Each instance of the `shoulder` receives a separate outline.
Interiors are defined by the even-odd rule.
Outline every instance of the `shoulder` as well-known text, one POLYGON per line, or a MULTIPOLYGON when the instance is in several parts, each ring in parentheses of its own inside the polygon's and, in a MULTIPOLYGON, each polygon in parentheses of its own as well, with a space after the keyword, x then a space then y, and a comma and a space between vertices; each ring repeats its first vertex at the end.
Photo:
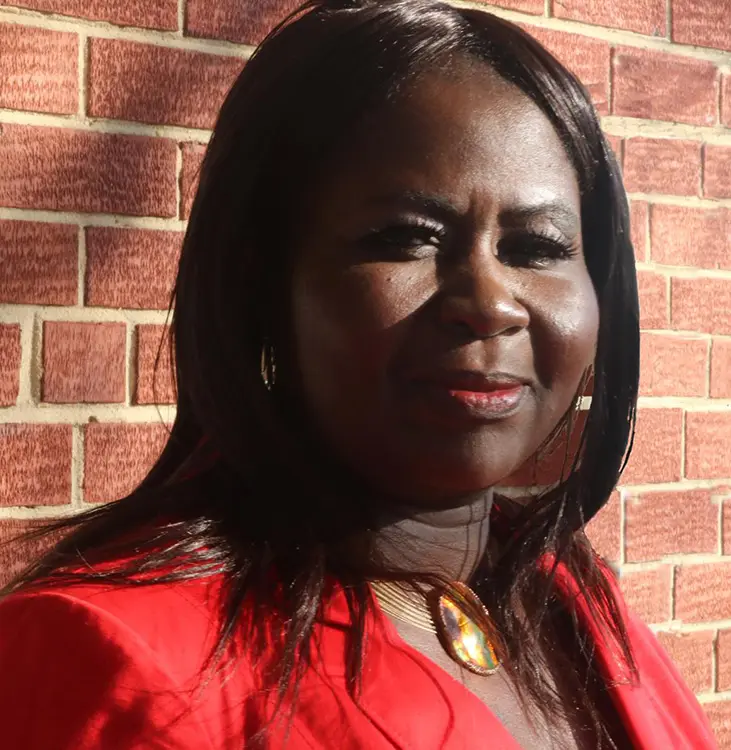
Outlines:
POLYGON ((210 735, 191 710, 196 681, 200 675, 213 642, 216 604, 212 586, 200 583, 142 587, 75 586, 14 594, 0 602, 0 723, 9 747, 23 747, 29 750, 104 747, 211 747, 210 735), (45 720, 37 721, 41 710, 45 720))

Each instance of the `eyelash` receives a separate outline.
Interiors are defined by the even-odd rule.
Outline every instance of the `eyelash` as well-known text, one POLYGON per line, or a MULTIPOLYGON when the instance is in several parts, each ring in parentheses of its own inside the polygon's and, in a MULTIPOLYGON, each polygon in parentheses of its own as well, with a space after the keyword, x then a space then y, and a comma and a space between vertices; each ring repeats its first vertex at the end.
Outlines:
MULTIPOLYGON (((374 229, 365 237, 365 242, 368 247, 392 252, 403 257, 417 259, 433 255, 433 250, 425 253, 423 248, 433 248, 439 251, 447 236, 447 232, 442 225, 423 218, 415 218, 381 229, 374 229)), ((509 235, 498 242, 498 256, 508 265, 515 267, 525 266, 542 268, 553 262, 570 259, 578 254, 579 250, 577 246, 545 232, 522 232, 509 235), (516 262, 521 257, 523 261, 516 262)))

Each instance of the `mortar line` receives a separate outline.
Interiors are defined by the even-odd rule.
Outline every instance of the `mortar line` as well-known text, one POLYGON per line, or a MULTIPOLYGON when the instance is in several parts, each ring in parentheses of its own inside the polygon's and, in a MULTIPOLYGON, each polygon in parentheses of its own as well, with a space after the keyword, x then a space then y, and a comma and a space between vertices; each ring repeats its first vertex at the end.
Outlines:
POLYGON ((686 446, 687 414, 686 410, 683 410, 681 416, 681 425, 680 448, 681 452, 680 457, 680 474, 681 478, 686 478, 686 446))
POLYGON ((123 228, 159 231, 178 231, 183 232, 187 226, 187 221, 181 221, 176 218, 140 217, 109 214, 83 213, 33 209, 4 208, 0 206, 0 219, 20 221, 30 221, 36 223, 47 223, 73 225, 123 228))
POLYGON ((667 322, 669 326, 672 326, 673 320, 673 310, 672 306, 673 302, 673 286, 671 280, 672 276, 668 273, 665 278, 666 288, 666 310, 667 322))
POLYGON ((546 18, 550 18, 553 14, 552 5, 552 0, 544 0, 544 9, 543 14, 546 18))
POLYGON ((83 500, 84 445, 83 428, 80 424, 74 424, 72 430, 72 451, 71 474, 71 506, 78 509, 82 506, 83 500))
POLYGON ((665 138, 670 139, 696 140, 727 145, 731 142, 731 127, 720 125, 696 125, 644 118, 636 118, 619 115, 607 114, 600 117, 601 126, 605 133, 621 137, 649 137, 659 139, 665 138))
MULTIPOLYGON (((3 7, 0 11, 0 22, 23 25, 75 33, 82 31, 92 36, 141 42, 161 46, 230 56, 247 57, 253 52, 255 46, 216 39, 181 36, 178 29, 170 30, 158 30, 139 27, 117 26, 105 21, 96 21, 18 8, 3 7)), ((496 15, 515 22, 561 31, 632 47, 648 49, 715 63, 722 66, 731 66, 731 54, 723 50, 672 42, 666 38, 655 37, 626 30, 593 25, 584 22, 530 14, 481 3, 450 0, 450 4, 459 7, 487 10, 496 15)))
POLYGON ((177 220, 182 220, 183 214, 182 174, 183 172, 183 155, 181 143, 176 143, 176 178, 175 182, 176 190, 177 220))
POLYGON ((650 36, 627 30, 594 25, 585 22, 551 17, 538 16, 483 3, 478 0, 449 0, 450 4, 457 7, 488 10, 492 14, 514 22, 558 31, 562 31, 621 45, 668 53, 714 63, 718 65, 728 65, 731 61, 731 53, 722 50, 673 42, 665 38, 650 36))
POLYGON ((699 181, 699 195, 705 198, 705 172, 706 150, 706 142, 701 142, 700 147, 700 158, 699 181))
POLYGON ((665 37, 668 41, 672 41, 672 25, 673 21, 672 12, 672 0, 666 0, 665 14, 666 26, 666 32, 665 37))
POLYGON ((127 322, 125 330, 125 396, 124 407, 132 406, 135 386, 135 355, 136 333, 136 326, 127 322))
POLYGON ((19 370, 19 386, 18 397, 16 401, 16 405, 33 405, 32 368, 34 345, 33 339, 34 335, 34 317, 32 311, 29 310, 18 322, 20 326, 21 350, 21 358, 19 370))
POLYGON ((718 500, 718 515, 717 538, 717 550, 719 555, 724 555, 724 550, 723 538, 724 536, 723 530, 724 520, 724 507, 725 499, 721 497, 718 500))
POLYGON ((177 12, 178 26, 178 31, 180 36, 185 38, 186 12, 186 0, 178 0, 177 12))
POLYGON ((149 323, 158 324, 166 322, 167 309, 150 310, 95 307, 27 305, 8 305, 0 306, 0 322, 19 322, 27 314, 38 314, 43 316, 44 320, 59 322, 121 322, 135 324, 144 324, 149 323))
POLYGON ((712 673, 711 674, 712 679, 711 682, 711 692, 716 693, 718 689, 718 650, 719 630, 717 627, 714 631, 714 635, 712 643, 711 654, 712 673))
POLYGON ((32 314, 32 339, 30 369, 31 408, 35 411, 41 402, 42 398, 43 362, 42 345, 43 347, 43 325, 38 312, 32 314))
POLYGON ((85 423, 91 420, 101 423, 158 424, 166 424, 174 420, 176 409, 175 405, 129 405, 121 404, 74 404, 64 405, 52 404, 24 405, 0 409, 0 422, 7 424, 70 424, 85 423))
POLYGON ((146 123, 102 118, 82 118, 77 115, 57 115, 0 108, 0 123, 15 125, 49 127, 104 134, 136 136, 159 138, 185 142, 207 143, 212 135, 210 130, 163 124, 146 123))
POLYGON ((89 43, 87 34, 80 32, 78 41, 78 116, 82 118, 86 116, 87 108, 87 96, 88 74, 87 64, 88 58, 88 47, 89 43))
MULTIPOLYGON (((613 45, 609 50, 608 80, 607 89, 607 104, 610 113, 614 113, 614 80, 615 58, 615 48, 613 45)), ((621 143, 622 152, 624 152, 624 142, 621 143)), ((621 168, 623 165, 623 153, 622 155, 622 160, 620 163, 621 168)))
POLYGON ((78 247, 77 251, 78 255, 77 270, 78 268, 77 283, 77 305, 82 308, 85 306, 86 286, 86 271, 87 261, 86 232, 84 226, 79 226, 78 231, 78 247))
POLYGON ((111 23, 17 8, 4 7, 0 9, 0 22, 69 33, 83 33, 89 36, 110 39, 143 43, 178 50, 233 57, 246 58, 255 50, 252 45, 211 38, 202 38, 181 36, 178 30, 160 30, 129 26, 118 26, 111 23))

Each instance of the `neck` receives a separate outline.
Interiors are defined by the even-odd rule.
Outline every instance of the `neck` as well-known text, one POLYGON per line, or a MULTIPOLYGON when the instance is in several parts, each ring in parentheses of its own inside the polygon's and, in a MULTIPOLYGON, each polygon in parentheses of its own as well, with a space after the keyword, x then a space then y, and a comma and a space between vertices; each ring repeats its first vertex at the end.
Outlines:
POLYGON ((484 555, 489 535, 489 518, 493 500, 493 491, 489 489, 465 499, 459 506, 441 510, 421 510, 405 507, 398 508, 396 518, 379 529, 375 541, 375 550, 380 562, 401 571, 439 575, 455 581, 466 581, 472 574, 484 555))

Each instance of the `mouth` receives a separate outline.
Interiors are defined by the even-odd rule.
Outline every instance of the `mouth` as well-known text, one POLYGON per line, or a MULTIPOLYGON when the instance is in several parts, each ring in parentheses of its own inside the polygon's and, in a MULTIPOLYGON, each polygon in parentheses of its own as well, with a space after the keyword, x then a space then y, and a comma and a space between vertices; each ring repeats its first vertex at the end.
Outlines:
POLYGON ((493 421, 508 418, 520 409, 528 393, 529 385, 527 380, 510 374, 502 373, 485 373, 470 371, 445 371, 422 376, 413 379, 414 394, 421 403, 421 408, 431 411, 433 417, 467 418, 473 421, 493 421))

